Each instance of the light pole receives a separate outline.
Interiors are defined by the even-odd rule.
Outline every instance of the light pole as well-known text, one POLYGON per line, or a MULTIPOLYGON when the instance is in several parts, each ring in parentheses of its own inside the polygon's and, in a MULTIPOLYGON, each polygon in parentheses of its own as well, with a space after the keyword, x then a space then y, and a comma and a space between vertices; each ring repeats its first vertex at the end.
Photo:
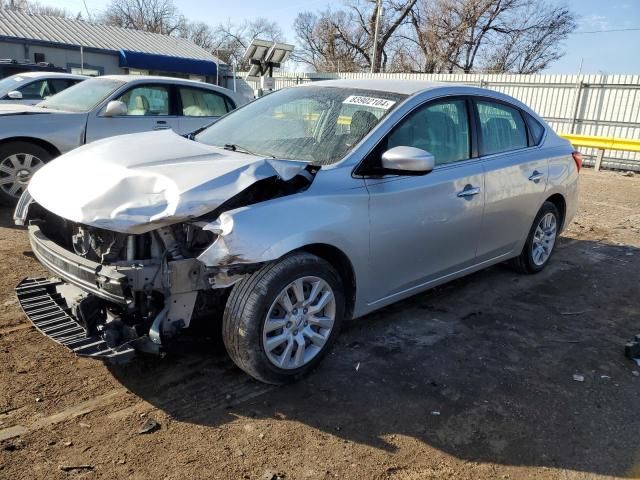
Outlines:
POLYGON ((376 17, 374 34, 373 45, 373 50, 371 58, 372 58, 371 65, 371 73, 375 73, 375 67, 377 58, 377 51, 379 28, 380 20, 382 13, 382 0, 376 0, 376 17))

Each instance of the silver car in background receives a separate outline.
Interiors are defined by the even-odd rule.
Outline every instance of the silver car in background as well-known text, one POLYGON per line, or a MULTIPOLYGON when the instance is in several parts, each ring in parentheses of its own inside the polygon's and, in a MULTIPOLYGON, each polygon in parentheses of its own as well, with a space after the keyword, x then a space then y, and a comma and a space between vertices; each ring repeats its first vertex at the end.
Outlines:
POLYGON ((161 353, 172 338, 201 321, 221 329, 228 354, 241 369, 261 381, 278 384, 296 379, 316 365, 335 340, 343 320, 361 316, 445 282, 507 260, 522 272, 537 273, 549 263, 559 234, 575 214, 581 156, 526 105, 508 96, 481 88, 386 80, 325 81, 279 91, 247 104, 188 140, 168 131, 113 137, 72 151, 37 172, 15 211, 16 223, 27 226, 34 254, 57 278, 26 280, 17 287, 19 302, 38 329, 78 354, 115 362, 131 360, 135 351, 161 353))
POLYGON ((80 82, 89 78, 88 76, 67 73, 49 72, 24 72, 6 77, 0 80, 0 105, 8 103, 13 104, 34 105, 80 82))
POLYGON ((21 105, 0 105, 0 202, 14 205, 33 174, 48 161, 81 145, 107 137, 137 132, 170 129, 180 134, 187 134, 210 123, 247 101, 228 89, 200 82, 166 77, 113 75, 92 78, 67 89, 35 106, 21 105))

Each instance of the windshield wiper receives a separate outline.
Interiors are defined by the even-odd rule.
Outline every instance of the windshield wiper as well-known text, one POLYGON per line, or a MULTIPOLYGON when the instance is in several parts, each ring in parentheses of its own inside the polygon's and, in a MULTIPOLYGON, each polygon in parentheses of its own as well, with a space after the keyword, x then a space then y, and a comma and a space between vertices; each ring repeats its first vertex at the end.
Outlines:
POLYGON ((256 153, 244 147, 237 144, 225 144, 223 148, 231 151, 257 156, 266 156, 275 159, 277 158, 273 155, 269 154, 262 154, 256 153))

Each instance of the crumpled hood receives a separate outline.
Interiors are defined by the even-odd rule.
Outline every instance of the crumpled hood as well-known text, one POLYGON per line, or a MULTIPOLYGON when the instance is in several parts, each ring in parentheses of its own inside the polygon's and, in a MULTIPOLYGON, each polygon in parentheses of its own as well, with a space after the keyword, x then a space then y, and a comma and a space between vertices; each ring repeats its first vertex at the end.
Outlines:
POLYGON ((259 180, 276 176, 289 181, 308 165, 303 162, 267 159, 251 155, 233 152, 186 139, 168 130, 107 138, 76 149, 52 161, 36 172, 28 187, 29 194, 46 209, 62 217, 79 223, 125 233, 140 234, 162 226, 197 217, 209 212, 259 180))
POLYGON ((61 113, 59 111, 42 108, 34 105, 18 104, 0 104, 0 115, 9 115, 32 114, 49 114, 55 112, 61 113))

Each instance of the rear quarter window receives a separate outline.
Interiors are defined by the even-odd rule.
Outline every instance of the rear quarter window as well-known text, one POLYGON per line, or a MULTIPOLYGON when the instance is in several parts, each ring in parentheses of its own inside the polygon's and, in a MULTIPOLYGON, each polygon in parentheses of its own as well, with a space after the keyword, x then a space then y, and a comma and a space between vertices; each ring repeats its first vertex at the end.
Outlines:
POLYGON ((532 146, 540 144, 544 135, 545 129, 543 125, 531 115, 524 113, 529 129, 531 137, 531 142, 532 146))

